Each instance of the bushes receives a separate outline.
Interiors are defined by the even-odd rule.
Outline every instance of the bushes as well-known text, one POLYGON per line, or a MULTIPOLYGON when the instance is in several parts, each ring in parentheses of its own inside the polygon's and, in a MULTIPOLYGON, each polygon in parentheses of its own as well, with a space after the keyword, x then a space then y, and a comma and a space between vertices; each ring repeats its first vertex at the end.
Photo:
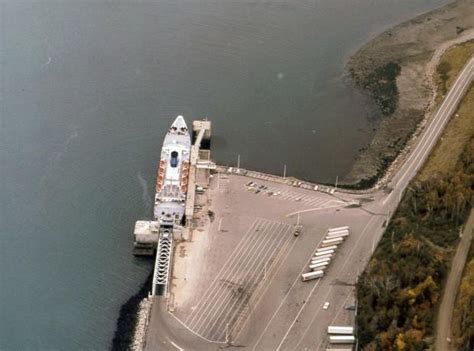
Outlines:
POLYGON ((467 144, 454 170, 449 174, 425 181, 412 181, 399 207, 380 242, 367 268, 358 281, 357 290, 359 308, 357 318, 358 334, 360 346, 367 350, 383 349, 388 350, 421 350, 428 347, 433 330, 434 311, 440 297, 441 285, 445 277, 448 262, 451 257, 451 249, 457 239, 459 226, 464 222, 473 204, 474 192, 474 137, 467 144))
POLYGON ((452 68, 450 63, 446 61, 442 61, 437 67, 437 72, 439 77, 441 81, 440 83, 440 87, 439 87, 442 94, 445 95, 447 91, 447 84, 449 77, 449 72, 450 72, 452 68))

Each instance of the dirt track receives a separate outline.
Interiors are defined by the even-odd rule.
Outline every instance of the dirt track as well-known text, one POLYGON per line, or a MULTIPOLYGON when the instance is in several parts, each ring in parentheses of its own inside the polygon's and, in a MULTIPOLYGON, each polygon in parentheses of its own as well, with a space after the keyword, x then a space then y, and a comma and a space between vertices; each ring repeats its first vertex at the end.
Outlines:
POLYGON ((452 350, 450 343, 448 342, 448 338, 451 338, 451 321, 455 302, 467 256, 469 251, 474 229, 474 210, 471 210, 469 218, 464 229, 462 237, 459 243, 454 257, 451 263, 451 267, 446 284, 438 314, 435 346, 435 350, 443 351, 452 350))

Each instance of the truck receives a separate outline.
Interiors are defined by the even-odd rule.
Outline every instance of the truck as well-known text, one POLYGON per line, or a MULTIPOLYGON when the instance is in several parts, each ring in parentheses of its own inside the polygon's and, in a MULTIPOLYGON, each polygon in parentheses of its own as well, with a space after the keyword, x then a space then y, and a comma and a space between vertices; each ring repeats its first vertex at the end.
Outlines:
POLYGON ((313 257, 326 256, 324 255, 330 254, 334 254, 335 250, 326 250, 324 251, 323 251, 315 253, 313 257))
POLYGON ((301 275, 302 281, 307 281, 323 277, 324 273, 322 270, 317 270, 319 271, 314 271, 306 273, 304 273, 301 275))
POLYGON ((352 335, 354 332, 354 328, 350 326, 328 326, 327 330, 328 334, 337 334, 352 335))
POLYGON ((335 245, 327 247, 317 249, 316 252, 326 251, 329 250, 333 250, 337 249, 337 246, 335 245))
POLYGON ((329 338, 329 342, 332 344, 354 344, 355 342, 355 337, 352 335, 330 335, 329 338))
POLYGON ((330 228, 329 227, 328 232, 333 232, 343 230, 348 230, 349 228, 349 226, 343 226, 341 227, 330 228))
POLYGON ((317 270, 322 270, 326 268, 329 264, 329 262, 322 262, 320 263, 310 264, 309 267, 312 271, 317 270))

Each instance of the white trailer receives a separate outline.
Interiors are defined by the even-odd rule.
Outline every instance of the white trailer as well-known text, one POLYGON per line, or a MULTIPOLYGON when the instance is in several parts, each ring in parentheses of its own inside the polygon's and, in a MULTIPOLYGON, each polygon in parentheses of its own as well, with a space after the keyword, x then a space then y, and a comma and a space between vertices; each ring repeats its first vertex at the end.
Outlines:
POLYGON ((346 238, 347 234, 346 236, 327 237, 321 242, 321 248, 328 247, 326 246, 338 245, 342 244, 342 243, 346 238), (337 240, 328 242, 328 240, 333 240, 336 239, 343 239, 341 240, 337 240))
POLYGON ((326 247, 317 249, 316 252, 320 252, 330 250, 335 250, 337 249, 337 245, 333 245, 333 246, 326 247))
POLYGON ((326 250, 324 251, 323 251, 315 253, 313 257, 315 257, 315 258, 320 256, 324 256, 328 254, 334 254, 335 250, 326 250))
POLYGON ((312 271, 317 270, 322 270, 326 268, 329 264, 329 262, 321 262, 323 263, 310 264, 309 267, 312 271))
POLYGON ((325 259, 327 258, 332 259, 333 255, 331 254, 325 254, 327 255, 319 256, 313 256, 311 259, 311 261, 313 261, 321 259, 325 259))
POLYGON ((336 334, 353 335, 354 333, 354 328, 350 326, 328 326, 327 330, 328 334, 336 334))
POLYGON ((330 228, 329 227, 328 232, 333 232, 341 230, 348 230, 349 228, 349 226, 343 226, 341 227, 330 228))
POLYGON ((329 338, 329 342, 332 344, 354 344, 355 342, 355 337, 352 335, 330 335, 329 338))
POLYGON ((302 281, 306 281, 315 279, 323 277, 324 273, 322 270, 317 270, 319 271, 307 272, 309 273, 304 273, 301 275, 302 281))
POLYGON ((311 260, 311 264, 321 263, 322 262, 328 262, 332 259, 329 257, 325 258, 321 258, 313 259, 311 260))
POLYGON ((331 239, 339 237, 345 237, 349 236, 349 232, 337 232, 339 233, 330 234, 329 236, 329 234, 325 237, 326 241, 327 239, 331 239))
POLYGON ((344 238, 340 237, 336 237, 338 238, 327 239, 322 241, 321 245, 322 247, 327 246, 337 245, 343 242, 344 238))
POLYGON ((330 236, 335 234, 340 233, 346 232, 349 233, 349 230, 347 229, 344 229, 340 230, 330 232, 327 232, 326 235, 330 236))

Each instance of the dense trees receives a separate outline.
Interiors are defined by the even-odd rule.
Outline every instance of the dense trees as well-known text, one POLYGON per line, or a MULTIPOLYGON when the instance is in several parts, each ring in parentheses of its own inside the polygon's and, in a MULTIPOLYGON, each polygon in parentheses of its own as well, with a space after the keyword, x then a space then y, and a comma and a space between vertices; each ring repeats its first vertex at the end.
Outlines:
POLYGON ((435 174, 427 181, 412 181, 399 207, 378 246, 371 261, 359 280, 357 288, 359 311, 357 318, 359 343, 365 350, 424 350, 431 342, 435 308, 439 300, 441 288, 459 231, 459 225, 463 223, 474 202, 474 137, 467 144, 454 170, 448 175, 435 174))

